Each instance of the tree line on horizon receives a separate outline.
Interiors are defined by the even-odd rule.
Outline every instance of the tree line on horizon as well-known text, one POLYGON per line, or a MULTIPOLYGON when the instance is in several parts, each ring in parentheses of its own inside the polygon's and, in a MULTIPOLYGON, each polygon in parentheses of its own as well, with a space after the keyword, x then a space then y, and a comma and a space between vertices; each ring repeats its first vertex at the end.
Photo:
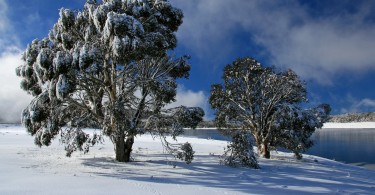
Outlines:
MULTIPOLYGON (((328 118, 327 122, 337 123, 341 123, 360 122, 375 122, 375 112, 371 112, 359 113, 352 112, 354 113, 349 113, 334 115, 330 115, 328 118)), ((216 128, 216 125, 214 119, 210 120, 205 120, 201 122, 197 125, 197 128, 216 128)))

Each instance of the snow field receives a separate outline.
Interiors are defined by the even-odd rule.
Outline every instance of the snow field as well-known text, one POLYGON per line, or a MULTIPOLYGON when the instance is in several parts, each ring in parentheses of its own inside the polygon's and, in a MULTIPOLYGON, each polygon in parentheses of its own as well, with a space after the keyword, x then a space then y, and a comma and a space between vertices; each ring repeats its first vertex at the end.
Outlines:
POLYGON ((29 136, 22 127, 1 125, 0 130, 0 194, 157 194, 161 195, 174 194, 279 194, 375 194, 375 180, 374 171, 344 164, 314 156, 305 155, 302 161, 295 160, 290 153, 273 153, 271 160, 259 159, 261 169, 231 168, 219 164, 220 156, 227 143, 222 141, 179 137, 178 141, 182 143, 188 141, 192 144, 195 151, 195 158, 192 164, 188 165, 169 156, 164 154, 160 141, 148 135, 137 137, 133 150, 134 162, 125 164, 114 161, 114 155, 112 143, 108 141, 91 149, 89 154, 73 153, 71 158, 65 157, 65 151, 56 139, 50 147, 39 148, 33 144, 33 137, 29 136))
POLYGON ((374 128, 375 130, 375 122, 352 122, 350 123, 325 123, 322 128, 342 128, 353 129, 364 128, 368 129, 369 128, 374 128))

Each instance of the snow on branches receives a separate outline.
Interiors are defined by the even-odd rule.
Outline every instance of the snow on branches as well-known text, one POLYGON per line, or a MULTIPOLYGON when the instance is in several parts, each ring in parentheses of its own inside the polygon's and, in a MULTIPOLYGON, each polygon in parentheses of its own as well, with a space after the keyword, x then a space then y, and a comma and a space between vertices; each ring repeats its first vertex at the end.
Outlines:
POLYGON ((313 144, 309 138, 316 128, 320 128, 327 119, 330 111, 329 105, 323 104, 315 108, 305 110, 299 105, 307 100, 305 83, 301 81, 296 73, 291 70, 279 72, 273 67, 264 67, 253 58, 245 58, 236 60, 233 64, 225 66, 223 77, 224 81, 223 84, 212 85, 210 100, 211 107, 216 110, 216 116, 215 120, 218 126, 225 132, 229 134, 240 130, 229 131, 232 129, 245 129, 253 135, 261 157, 270 158, 270 150, 279 147, 283 147, 296 153, 296 155, 310 147, 313 144))
MULTIPOLYGON (((181 78, 188 78, 190 67, 185 56, 177 59, 169 57, 167 51, 176 47, 176 38, 175 33, 182 22, 183 15, 180 9, 174 8, 167 0, 105 0, 99 3, 94 0, 86 1, 84 8, 79 11, 74 11, 64 8, 60 9, 59 18, 49 33, 48 37, 41 40, 34 40, 27 48, 23 55, 24 64, 16 68, 17 75, 22 78, 21 88, 36 97, 23 112, 22 120, 24 125, 35 138, 37 146, 49 145, 51 140, 65 127, 71 129, 62 134, 68 155, 77 150, 82 150, 86 152, 91 145, 98 143, 99 137, 91 139, 80 129, 89 125, 103 129, 102 133, 110 138, 114 143, 116 154, 116 159, 123 162, 129 161, 132 146, 136 135, 144 132, 145 120, 151 116, 171 117, 160 113, 165 112, 164 107, 175 99, 177 86, 176 79, 181 78), (83 143, 93 143, 88 145, 83 149, 83 143), (76 143, 71 140, 81 140, 76 143)), ((195 108, 179 108, 173 113, 180 118, 176 123, 171 121, 170 126, 178 126, 195 127, 204 115, 203 111, 195 108)), ((179 158, 190 159, 184 153, 178 153, 179 158)), ((190 148, 185 145, 185 149, 190 148)))

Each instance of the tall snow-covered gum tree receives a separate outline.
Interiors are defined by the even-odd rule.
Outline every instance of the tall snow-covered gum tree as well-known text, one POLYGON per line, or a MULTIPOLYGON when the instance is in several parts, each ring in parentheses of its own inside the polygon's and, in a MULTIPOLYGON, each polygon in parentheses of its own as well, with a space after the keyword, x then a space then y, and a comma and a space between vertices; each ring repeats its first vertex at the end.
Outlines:
POLYGON ((166 135, 170 135, 174 138, 183 132, 183 127, 195 127, 202 119, 204 113, 201 108, 188 108, 183 106, 170 109, 164 109, 167 104, 175 101, 177 84, 176 79, 189 77, 190 66, 188 62, 188 57, 174 58, 170 57, 167 52, 175 47, 177 42, 175 34, 182 22, 183 14, 180 9, 175 8, 166 0, 104 0, 100 3, 94 0, 88 0, 81 11, 74 11, 62 8, 57 22, 50 31, 48 37, 41 40, 34 40, 27 48, 23 55, 24 64, 16 69, 17 75, 23 78, 20 87, 35 97, 23 112, 22 121, 28 132, 35 137, 35 143, 40 146, 47 145, 60 134, 68 155, 77 150, 88 152, 90 146, 102 141, 104 136, 108 136, 113 143, 117 160, 121 162, 129 162, 135 136, 148 132, 160 136, 168 151, 177 157, 189 163, 193 158, 194 153, 189 143, 181 144, 171 144, 166 141, 166 135), (102 131, 98 134, 90 135, 81 130, 88 125, 99 127, 102 131))
POLYGON ((321 128, 323 124, 328 118, 330 111, 330 106, 326 104, 322 104, 315 108, 308 109, 304 109, 302 104, 307 102, 307 90, 304 82, 300 80, 297 74, 291 70, 282 71, 278 72, 275 67, 264 67, 254 59, 248 58, 239 59, 230 64, 225 67, 223 77, 224 83, 212 85, 210 99, 210 103, 212 107, 216 112, 216 116, 215 120, 217 125, 223 132, 233 136, 238 134, 238 131, 252 135, 258 148, 258 154, 265 158, 270 158, 270 151, 278 147, 282 147, 294 152, 297 158, 302 158, 301 153, 313 145, 312 141, 309 139, 316 128, 321 128))

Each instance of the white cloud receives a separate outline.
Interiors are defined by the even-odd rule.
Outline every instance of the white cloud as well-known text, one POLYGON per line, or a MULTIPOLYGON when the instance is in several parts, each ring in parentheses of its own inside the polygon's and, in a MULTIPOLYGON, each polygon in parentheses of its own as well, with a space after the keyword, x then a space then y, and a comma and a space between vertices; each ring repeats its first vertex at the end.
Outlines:
POLYGON ((0 115, 0 122, 19 122, 20 120, 22 110, 27 106, 31 99, 31 96, 27 95, 25 92, 20 89, 20 78, 17 77, 15 73, 15 68, 22 63, 21 56, 21 51, 12 49, 14 50, 10 52, 9 50, 0 54, 0 115))
MULTIPOLYGON (((204 119, 206 120, 210 120, 214 117, 213 116, 211 112, 210 107, 208 103, 208 96, 202 91, 193 91, 189 89, 187 89, 182 85, 178 85, 175 100, 177 100, 167 105, 163 108, 168 109, 173 108, 181 106, 192 107, 199 107, 203 109, 205 113, 204 119)), ((139 98, 141 98, 141 92, 140 90, 136 90, 135 95, 139 98)))
POLYGON ((0 32, 4 32, 6 28, 8 25, 8 21, 6 16, 7 12, 7 5, 5 1, 6 0, 0 0, 0 32))
POLYGON ((41 22, 42 19, 39 13, 37 12, 33 13, 32 13, 27 16, 26 21, 27 25, 34 25, 40 22, 41 22))
POLYGON ((346 101, 348 106, 343 108, 341 108, 341 113, 347 113, 366 112, 374 112, 375 110, 375 99, 368 98, 358 99, 349 94, 346 98, 345 101, 346 101))
POLYGON ((19 46, 19 42, 16 36, 7 16, 8 8, 5 0, 0 0, 0 103, 0 122, 19 122, 22 111, 30 101, 31 97, 24 92, 20 89, 20 78, 17 77, 15 73, 15 68, 22 64, 21 57, 21 51, 19 46))
MULTIPOLYGON (((371 1, 364 5, 355 4, 357 10, 352 12, 344 12, 336 15, 314 16, 308 11, 307 7, 294 0, 289 1, 237 0, 206 0, 176 1, 172 0, 175 5, 183 9, 185 17, 184 23, 178 33, 180 43, 193 50, 196 54, 209 58, 220 58, 235 48, 234 37, 239 31, 248 33, 248 39, 242 40, 250 44, 255 43, 264 48, 272 63, 293 69, 305 79, 312 79, 325 84, 330 84, 332 76, 343 73, 354 72, 358 73, 369 70, 375 70, 375 35, 375 24, 367 21, 373 12, 374 5, 371 1)), ((249 55, 260 55, 252 51, 248 51, 249 55)), ((260 56, 252 56, 257 58, 260 56)))
POLYGON ((5 44, 6 45, 7 41, 6 38, 7 30, 8 32, 7 27, 9 26, 9 22, 7 18, 7 5, 5 1, 6 0, 0 0, 0 52, 3 48, 5 44))
POLYGON ((181 106, 181 105, 189 107, 201 107, 205 112, 205 119, 209 119, 212 118, 209 107, 208 102, 208 98, 204 92, 203 91, 199 91, 195 92, 191 90, 187 89, 183 86, 179 86, 177 90, 176 101, 172 103, 167 105, 166 108, 171 108, 181 106))
POLYGON ((0 0, 0 52, 2 52, 5 50, 9 50, 9 47, 12 51, 14 47, 19 47, 19 41, 15 33, 12 25, 8 18, 8 8, 7 4, 5 0, 0 0))
POLYGON ((222 3, 230 1, 205 0, 203 1, 196 0, 186 1, 172 1, 177 7, 182 8, 184 13, 184 21, 177 34, 179 42, 194 52, 195 57, 215 59, 220 63, 220 58, 227 55, 227 52, 233 48, 233 44, 231 44, 231 33, 236 30, 236 23, 231 18, 227 18, 232 14, 228 14, 229 10, 225 10, 226 6, 222 3))
POLYGON ((366 70, 375 70, 375 58, 373 58, 375 51, 375 25, 370 26, 361 24, 361 21, 354 20, 350 20, 351 15, 346 17, 348 18, 343 17, 339 19, 326 19, 322 21, 317 21, 307 22, 303 25, 290 30, 289 35, 285 37, 288 42, 284 44, 280 43, 281 36, 275 39, 260 38, 258 41, 267 46, 272 55, 274 62, 278 64, 282 63, 295 70, 303 77, 309 79, 314 79, 323 83, 331 83, 331 77, 339 73, 354 71, 359 72, 366 70), (272 45, 278 45, 280 42, 279 47, 272 47, 272 45), (352 29, 355 25, 356 29, 352 29))

